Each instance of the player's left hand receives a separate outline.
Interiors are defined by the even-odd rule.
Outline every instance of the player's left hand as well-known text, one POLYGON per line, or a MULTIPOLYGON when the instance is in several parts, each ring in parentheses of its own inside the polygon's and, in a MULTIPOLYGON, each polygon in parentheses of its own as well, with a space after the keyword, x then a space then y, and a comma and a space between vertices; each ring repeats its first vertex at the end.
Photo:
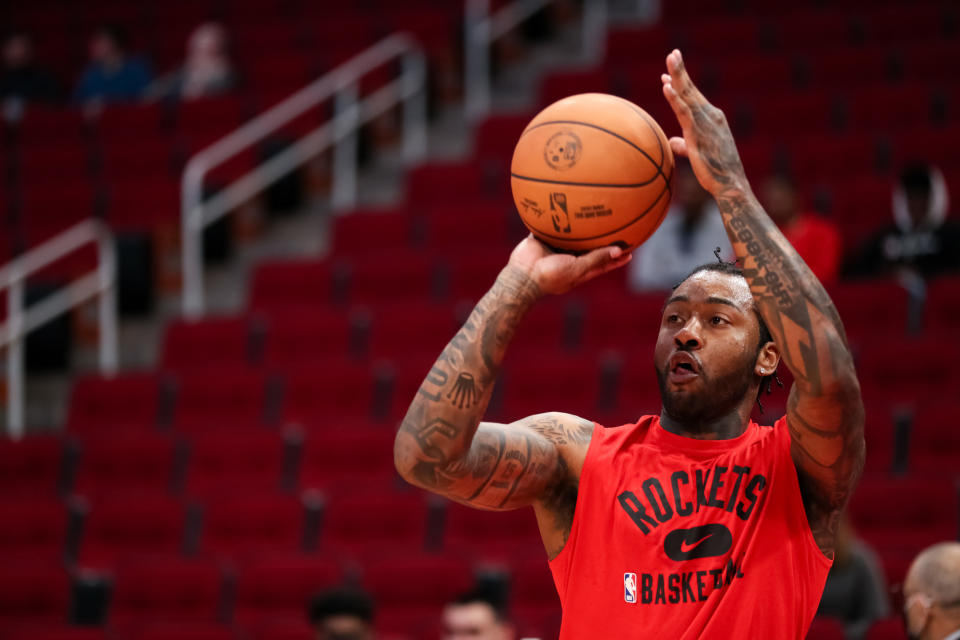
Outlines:
POLYGON ((698 180, 705 189, 716 197, 725 191, 744 189, 748 186, 744 170, 725 116, 721 110, 713 106, 694 85, 687 72, 680 51, 676 49, 666 57, 667 73, 662 75, 663 92, 678 119, 684 136, 669 139, 674 154, 688 157, 698 180))

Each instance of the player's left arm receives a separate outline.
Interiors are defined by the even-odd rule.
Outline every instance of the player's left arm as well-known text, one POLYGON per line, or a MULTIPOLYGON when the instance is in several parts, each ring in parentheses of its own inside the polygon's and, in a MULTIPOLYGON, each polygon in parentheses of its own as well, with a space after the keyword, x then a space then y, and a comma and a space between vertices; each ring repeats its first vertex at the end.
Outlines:
POLYGON ((865 453, 863 431, 864 411, 853 361, 840 318, 825 289, 762 208, 750 188, 731 133, 723 113, 708 102, 690 80, 678 50, 667 56, 668 74, 663 75, 663 92, 682 125, 683 137, 670 140, 674 152, 688 156, 700 182, 716 199, 729 238, 748 282, 756 304, 795 380, 788 399, 787 422, 792 438, 792 456, 800 478, 808 519, 819 547, 828 555, 832 555, 838 520, 862 470, 865 453))

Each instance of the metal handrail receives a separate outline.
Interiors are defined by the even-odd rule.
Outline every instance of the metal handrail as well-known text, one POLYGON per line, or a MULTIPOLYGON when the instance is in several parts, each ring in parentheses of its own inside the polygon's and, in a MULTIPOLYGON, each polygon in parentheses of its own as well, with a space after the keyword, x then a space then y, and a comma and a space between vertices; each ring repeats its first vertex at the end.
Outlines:
POLYGON ((204 228, 329 147, 334 146, 331 198, 334 209, 350 208, 356 200, 357 147, 355 134, 359 127, 398 104, 403 103, 402 157, 407 164, 418 163, 426 153, 425 56, 415 39, 408 34, 398 33, 384 39, 195 155, 187 163, 181 182, 183 314, 194 318, 204 313, 204 295, 202 265, 202 233, 204 228), (316 105, 330 98, 334 99, 335 117, 232 183, 210 199, 203 201, 203 180, 210 170, 262 140, 316 105), (357 99, 359 81, 372 71, 397 58, 401 60, 400 76, 362 100, 357 99))
POLYGON ((27 334, 65 312, 99 295, 99 363, 101 374, 111 375, 116 372, 118 360, 117 307, 115 283, 116 273, 116 258, 113 236, 108 226, 101 220, 91 218, 75 225, 0 268, 0 290, 7 289, 7 319, 0 327, 0 348, 7 347, 7 368, 8 390, 7 429, 12 438, 19 438, 23 435, 25 418, 24 403, 24 387, 25 367, 23 341, 27 334), (24 284, 27 277, 91 242, 97 245, 98 262, 96 270, 78 278, 49 296, 27 308, 24 307, 24 284))
MULTIPOLYGON (((490 15, 490 0, 466 0, 464 15, 464 54, 465 58, 464 103, 465 116, 471 122, 477 122, 489 113, 491 100, 490 73, 490 44, 549 4, 553 0, 517 0, 490 15)), ((607 14, 606 0, 584 0, 582 22, 582 45, 584 55, 595 62, 605 55, 607 14)))

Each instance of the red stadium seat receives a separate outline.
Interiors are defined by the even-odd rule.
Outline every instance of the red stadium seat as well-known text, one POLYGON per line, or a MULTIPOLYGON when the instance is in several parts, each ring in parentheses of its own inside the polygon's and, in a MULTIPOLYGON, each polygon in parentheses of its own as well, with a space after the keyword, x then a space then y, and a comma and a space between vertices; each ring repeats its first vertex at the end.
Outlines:
POLYGON ((377 368, 367 363, 328 359, 322 362, 288 369, 285 379, 282 418, 286 422, 296 422, 310 429, 338 425, 347 420, 356 421, 373 417, 375 401, 379 401, 375 388, 378 372, 377 368))
POLYGON ((388 487, 395 477, 393 454, 394 429, 390 427, 366 427, 361 424, 331 425, 327 428, 319 429, 309 433, 305 441, 300 466, 300 486, 304 488, 331 489, 350 487, 388 487))
POLYGON ((446 344, 456 333, 460 326, 456 321, 449 305, 425 302, 418 303, 410 302, 378 305, 372 322, 370 341, 370 355, 374 358, 388 359, 395 362, 406 362, 410 359, 427 361, 424 372, 441 352, 446 344))
POLYGON ((201 321, 192 322, 184 320, 167 324, 162 351, 161 367, 165 369, 180 370, 209 366, 210 362, 218 365, 242 368, 253 363, 256 345, 250 318, 244 317, 230 316, 218 318, 205 318, 201 321))
POLYGON ((368 562, 363 568, 363 584, 374 598, 382 615, 404 615, 407 619, 433 616, 435 620, 440 615, 442 608, 450 599, 452 594, 463 592, 473 584, 473 571, 471 566, 459 557, 409 554, 405 556, 391 556, 368 562))
POLYGON ((579 356, 557 354, 555 350, 545 350, 534 358, 533 351, 528 352, 524 360, 508 360, 500 379, 503 389, 502 403, 497 413, 505 420, 511 421, 530 415, 547 411, 560 411, 582 416, 589 416, 597 411, 599 400, 599 368, 596 360, 590 353, 579 356))
POLYGON ((242 425, 246 426, 263 424, 266 417, 268 381, 267 376, 258 372, 238 370, 230 367, 211 367, 206 370, 194 369, 188 373, 182 372, 177 377, 177 394, 174 424, 177 428, 185 430, 198 430, 213 427, 242 425))
POLYGON ((531 554, 522 559, 518 559, 510 565, 511 577, 511 594, 518 608, 523 610, 528 614, 535 612, 540 619, 551 614, 560 613, 560 602, 548 564, 545 551, 538 554, 531 554))
POLYGON ((537 556, 544 549, 534 513, 530 507, 501 512, 482 511, 450 502, 446 506, 446 515, 443 547, 445 551, 468 557, 476 557, 482 560, 503 560, 508 562, 512 560, 532 555, 537 556))
POLYGON ((477 255, 492 252, 502 259, 504 264, 514 244, 510 224, 518 214, 512 201, 503 200, 491 202, 482 201, 451 204, 447 203, 435 203, 424 207, 422 211, 425 224, 425 240, 428 247, 449 258, 457 257, 467 252, 477 255))
MULTIPOLYGON (((511 247, 502 242, 498 246, 491 245, 483 250, 477 250, 477 247, 462 247, 459 252, 455 251, 443 258, 445 268, 448 270, 450 300, 461 303, 475 304, 494 284, 498 275, 508 262, 511 247)), ((512 215, 516 217, 519 224, 519 218, 514 210, 512 215)), ((522 237, 516 239, 518 243, 522 237)))
POLYGON ((122 635, 122 640, 164 640, 175 637, 181 640, 239 640, 246 637, 240 634, 232 627, 216 623, 186 622, 168 622, 152 624, 133 623, 133 629, 122 635))
POLYGON ((481 157, 494 159, 505 164, 510 163, 517 141, 527 125, 533 118, 535 114, 529 113, 520 115, 496 115, 488 117, 477 128, 474 134, 474 148, 477 155, 481 157))
POLYGON ((124 490, 144 490, 160 492, 169 491, 173 489, 176 454, 175 442, 168 435, 143 432, 119 432, 85 437, 81 445, 80 461, 73 491, 85 495, 96 495, 124 490))
POLYGON ((325 362, 342 360, 351 355, 358 355, 366 349, 365 314, 361 312, 327 308, 323 306, 305 306, 301 308, 276 309, 270 314, 265 345, 264 362, 268 367, 279 368, 297 367, 325 362))
POLYGON ((134 145, 129 137, 105 140, 102 144, 102 169, 104 176, 110 184, 123 181, 136 183, 146 178, 156 180, 170 180, 174 175, 176 167, 175 144, 167 137, 159 134, 149 137, 128 132, 126 136, 136 136, 134 145))
POLYGON ((425 165, 410 173, 407 196, 407 201, 421 206, 430 203, 445 204, 452 207, 462 202, 472 202, 483 199, 504 200, 509 197, 507 182, 500 177, 501 168, 489 166, 481 162, 468 162, 460 164, 441 164, 425 165))
POLYGON ((353 303, 372 304, 387 300, 426 300, 437 293, 436 286, 436 263, 432 257, 410 251, 397 251, 355 258, 349 262, 349 279, 348 298, 353 303))
POLYGON ((173 555, 180 553, 184 544, 186 515, 184 505, 178 500, 163 494, 155 493, 138 492, 125 495, 102 496, 91 501, 88 515, 85 519, 78 563, 83 567, 110 568, 117 560, 146 554, 173 555))
POLYGON ((30 188, 48 186, 60 180, 69 181, 74 180, 82 182, 90 178, 91 170, 90 153, 82 141, 64 143, 25 147, 21 149, 19 159, 19 176, 21 183, 30 188))
POLYGON ((10 629, 3 636, 5 640, 106 640, 109 638, 103 628, 67 625, 66 623, 59 624, 51 622, 46 624, 42 623, 19 625, 10 629))
POLYGON ((66 549, 68 518, 67 508, 60 499, 52 497, 44 498, 37 496, 11 498, 4 492, 4 497, 0 499, 0 521, 3 525, 0 529, 0 564, 5 565, 11 562, 29 562, 52 565, 62 560, 66 549))
POLYGON ((861 536, 876 548, 881 557, 888 551, 899 551, 916 554, 928 545, 944 540, 956 538, 958 529, 957 496, 951 481, 944 479, 934 480, 929 477, 910 477, 906 478, 866 478, 860 484, 851 500, 849 509, 852 522, 861 536))
POLYGON ((906 289, 894 278, 877 279, 833 284, 829 288, 829 294, 836 307, 847 334, 854 346, 872 344, 871 340, 881 340, 889 336, 905 336, 908 324, 908 297, 906 289))
POLYGON ((844 640, 846 637, 843 624, 838 620, 832 618, 818 617, 813 620, 806 636, 807 640, 844 640))
POLYGON ((0 628, 7 629, 26 624, 67 622, 70 597, 71 580, 67 573, 59 564, 40 564, 28 561, 6 564, 0 574, 0 628))
POLYGON ((960 403, 954 398, 945 397, 937 402, 933 401, 922 403, 916 407, 912 427, 910 443, 910 470, 932 475, 942 475, 944 481, 951 481, 960 476, 957 465, 960 460, 960 429, 952 427, 960 416, 960 403))
POLYGON ((333 275, 336 270, 329 261, 275 261, 259 265, 254 274, 251 287, 250 307, 255 310, 270 310, 287 307, 307 307, 330 302, 333 292, 333 275))
POLYGON ((552 72, 541 81, 538 105, 545 107, 561 99, 572 95, 584 93, 617 93, 612 85, 610 74, 604 69, 590 69, 586 70, 552 72))
POLYGON ((954 330, 956 326, 956 318, 960 316, 960 276, 944 276, 929 282, 928 295, 925 313, 925 325, 927 329, 934 331, 947 331, 954 330))
POLYGON ((355 211, 337 220, 334 230, 333 245, 334 252, 339 256, 354 256, 410 248, 413 240, 414 230, 411 217, 403 207, 384 210, 355 211))
MULTIPOLYGON (((120 628, 152 622, 175 623, 206 622, 211 624, 216 622, 223 593, 223 576, 220 566, 213 560, 187 559, 172 557, 158 557, 147 559, 140 558, 119 563, 113 573, 114 579, 109 616, 110 624, 120 628)), ((195 637, 191 635, 182 636, 177 632, 178 637, 195 637)))
POLYGON ((128 146, 138 146, 142 138, 154 136, 159 136, 162 132, 161 126, 164 114, 164 109, 162 105, 137 103, 133 104, 115 103, 106 104, 96 123, 97 132, 101 139, 128 146), (137 137, 136 145, 130 144, 133 136, 137 137))
POLYGON ((179 181, 169 175, 158 171, 147 174, 140 174, 111 180, 108 190, 107 218, 113 228, 137 231, 148 231, 159 226, 171 226, 178 224, 181 207, 179 181))
POLYGON ((320 591, 341 584, 344 577, 343 568, 337 559, 323 555, 295 555, 261 554, 238 565, 234 611, 234 619, 249 628, 274 622, 286 622, 292 620, 304 620, 310 599, 320 591))
POLYGON ((931 125, 931 87, 925 84, 903 84, 894 86, 864 87, 849 91, 847 99, 849 125, 859 129, 883 132, 893 130, 927 126, 931 125), (881 110, 876 107, 880 104, 884 105, 881 110))
POLYGON ((190 438, 186 488, 190 495, 207 496, 234 491, 279 491, 283 480, 286 440, 280 431, 261 427, 221 426, 214 425, 209 429, 196 431, 190 438))
POLYGON ((255 492, 245 491, 238 494, 225 493, 211 497, 203 503, 203 521, 199 552, 222 558, 227 557, 236 558, 268 551, 272 553, 297 553, 304 545, 304 505, 299 497, 271 492, 255 492))
POLYGON ((865 636, 865 640, 902 640, 906 635, 903 621, 901 617, 889 617, 876 622, 870 627, 865 636))
POLYGON ((80 434, 99 432, 115 433, 120 430, 152 428, 157 424, 161 393, 160 377, 152 373, 138 374, 132 373, 110 378, 95 376, 86 376, 75 379, 69 404, 67 427, 70 432, 80 434))
POLYGON ((960 355, 958 345, 936 335, 927 335, 915 338, 899 338, 890 335, 882 344, 875 344, 870 348, 864 348, 859 355, 857 367, 864 395, 871 394, 884 395, 888 401, 899 401, 916 405, 928 398, 935 400, 939 398, 944 388, 957 388, 957 373, 944 363, 952 362, 960 355))
POLYGON ((63 444, 60 438, 51 436, 30 436, 18 441, 0 437, 0 493, 4 496, 38 496, 54 497, 60 488, 63 460, 63 444))
POLYGON ((390 492, 379 488, 370 492, 356 493, 333 493, 325 505, 320 547, 323 552, 368 557, 389 548, 399 555, 422 552, 426 544, 427 522, 427 503, 422 492, 390 492), (382 526, 389 521, 390 527, 382 526))

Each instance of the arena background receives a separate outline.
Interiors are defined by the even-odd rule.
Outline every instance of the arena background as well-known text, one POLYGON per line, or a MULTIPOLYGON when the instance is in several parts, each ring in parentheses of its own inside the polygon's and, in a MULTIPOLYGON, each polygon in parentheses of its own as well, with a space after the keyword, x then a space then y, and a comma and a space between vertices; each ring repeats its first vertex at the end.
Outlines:
MULTIPOLYGON (((343 582, 361 585, 375 597, 380 638, 436 638, 440 607, 476 580, 507 588, 510 615, 525 636, 557 637, 559 606, 531 512, 482 513, 435 499, 400 482, 391 465, 393 433, 423 375, 523 235, 506 176, 515 138, 538 108, 569 94, 602 90, 631 99, 649 111, 671 136, 679 130, 659 90, 666 52, 680 46, 696 83, 729 118, 753 183, 778 170, 792 174, 805 205, 838 224, 848 258, 877 230, 892 223, 891 194, 901 168, 913 160, 936 164, 954 193, 960 193, 960 9, 947 0, 772 3, 758 0, 611 2, 606 17, 573 0, 546 3, 487 47, 492 78, 490 109, 465 100, 464 5, 438 0, 319 2, 300 0, 31 1, 0 7, 0 24, 32 35, 37 59, 61 86, 60 103, 3 103, 0 263, 6 263, 89 217, 106 223, 116 250, 119 362, 115 375, 100 374, 101 305, 81 303, 30 334, 20 354, 27 368, 24 433, 0 438, 0 638, 310 638, 306 603, 320 589, 343 582), (408 32, 426 59, 427 154, 404 138, 404 110, 394 105, 359 130, 337 154, 327 148, 255 196, 247 197, 203 233, 205 310, 188 318, 182 313, 181 180, 187 158, 388 35, 408 32), (192 29, 211 19, 225 26, 239 82, 223 95, 180 101, 168 98, 93 106, 70 101, 95 28, 119 24, 158 77, 178 67, 192 29), (336 181, 334 167, 354 150, 359 163, 356 192, 336 181), (598 32, 583 19, 602 16, 598 32)), ((849 510, 856 533, 878 553, 888 584, 900 582, 913 555, 932 542, 957 538, 960 455, 959 275, 922 279, 879 274, 830 286, 855 350, 867 409, 868 466, 849 510)), ((660 408, 650 358, 663 295, 630 293, 622 270, 533 309, 510 349, 489 415, 496 420, 559 409, 615 425, 660 408)), ((205 176, 202 196, 210 201, 237 179, 344 111, 326 98, 205 176)), ((20 291, 32 306, 97 265, 96 250, 87 246, 30 275, 20 291)), ((363 78, 356 95, 368 96, 409 68, 397 56, 363 78)), ((894 591, 890 619, 875 625, 868 638, 901 638, 894 591)), ((809 638, 844 637, 839 622, 818 617, 809 638)), ((774 390, 765 417, 782 413, 786 392, 774 390)), ((7 370, 2 403, 14 403, 14 368, 7 370)), ((12 318, 5 290, 0 319, 12 318)))

